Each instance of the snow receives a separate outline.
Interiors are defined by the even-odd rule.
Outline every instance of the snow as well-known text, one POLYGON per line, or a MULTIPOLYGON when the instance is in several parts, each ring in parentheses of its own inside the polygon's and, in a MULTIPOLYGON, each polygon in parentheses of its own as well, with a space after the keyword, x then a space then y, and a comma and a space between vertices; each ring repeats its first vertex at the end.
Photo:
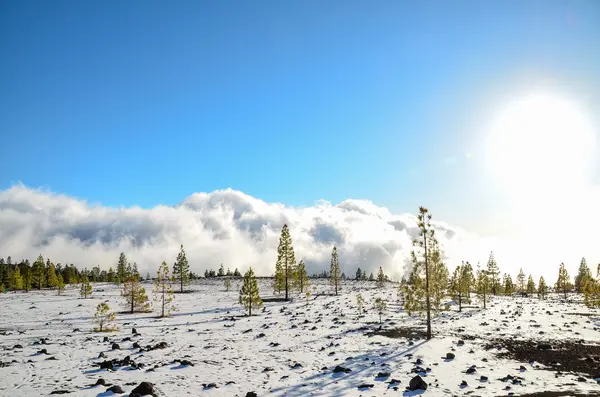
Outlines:
MULTIPOLYGON (((587 382, 577 382, 577 374, 556 377, 556 372, 545 367, 496 357, 501 350, 484 348, 489 339, 552 341, 577 339, 593 345, 598 340, 600 316, 572 297, 566 303, 557 295, 544 302, 533 298, 493 298, 486 310, 473 306, 458 312, 455 306, 433 319, 433 340, 397 338, 366 334, 379 328, 379 317, 372 307, 376 297, 387 298, 388 310, 384 315, 383 330, 406 326, 425 330, 423 318, 407 315, 402 309, 393 283, 380 290, 371 282, 343 282, 339 296, 334 296, 326 280, 313 280, 309 305, 303 295, 295 293, 293 302, 268 302, 251 317, 246 317, 237 301, 241 280, 233 280, 231 291, 225 292, 222 280, 201 280, 190 286, 192 293, 176 294, 175 303, 179 309, 169 318, 157 318, 156 313, 118 314, 116 322, 120 329, 111 333, 94 333, 92 320, 97 304, 106 301, 113 310, 124 310, 119 288, 110 284, 95 284, 92 299, 80 299, 77 288, 67 289, 61 297, 48 290, 0 294, 0 361, 9 365, 0 368, 0 396, 41 396, 56 390, 65 390, 76 396, 109 396, 105 386, 91 386, 100 378, 129 392, 142 381, 152 382, 160 396, 244 396, 252 390, 258 395, 295 396, 425 395, 430 396, 464 395, 483 396, 519 395, 549 390, 600 392, 600 386, 586 373, 587 382), (417 359, 422 359, 422 368, 431 368, 430 372, 420 374, 429 385, 428 390, 405 392, 417 359), (120 367, 113 371, 98 368, 102 351, 108 359, 130 357, 134 362, 144 364, 143 368, 120 367), (132 345, 135 341, 144 346, 166 341, 168 348, 139 353, 132 345), (365 297, 367 314, 359 318, 356 307, 356 295, 360 292, 365 297), (508 374, 525 378, 521 386, 498 380, 508 374), (332 373, 336 364, 352 370, 347 373, 332 373), (188 359, 194 366, 181 366, 175 359, 188 359), (390 372, 389 378, 375 378, 379 372, 390 372), (477 366, 474 374, 464 373, 472 364, 477 366), (449 351, 457 356, 452 360, 443 359, 449 351), (112 342, 118 343, 122 350, 111 350, 112 342), (373 388, 359 389, 360 384, 372 384, 373 388), (47 338, 47 345, 36 345, 42 338, 47 338), (481 374, 490 378, 487 382, 479 381, 481 374), (43 348, 47 349, 48 355, 36 353, 43 348), (400 380, 399 384, 389 384, 391 379, 400 380), (141 336, 131 335, 134 327, 141 336), (23 349, 13 349, 15 344, 21 344, 23 349), (469 386, 459 387, 464 379, 469 386), (203 387, 214 382, 217 387, 203 387), (465 345, 456 344, 461 338, 465 345), (297 362, 301 367, 292 369, 297 362)), ((260 279, 259 286, 263 297, 273 297, 270 280, 260 279)), ((145 284, 148 293, 152 284, 145 284)))

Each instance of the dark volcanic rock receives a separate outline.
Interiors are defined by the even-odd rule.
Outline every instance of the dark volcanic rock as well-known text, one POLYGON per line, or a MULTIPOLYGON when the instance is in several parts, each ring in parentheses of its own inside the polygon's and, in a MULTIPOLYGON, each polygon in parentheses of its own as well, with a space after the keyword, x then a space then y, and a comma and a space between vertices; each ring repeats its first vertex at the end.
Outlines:
POLYGON ((140 383, 136 388, 134 388, 130 394, 130 397, 137 397, 147 395, 153 395, 154 393, 154 386, 152 383, 148 382, 144 382, 140 383))
POLYGON ((409 385, 407 388, 409 391, 422 390, 427 390, 428 385, 427 384, 419 375, 417 375, 410 380, 409 385))

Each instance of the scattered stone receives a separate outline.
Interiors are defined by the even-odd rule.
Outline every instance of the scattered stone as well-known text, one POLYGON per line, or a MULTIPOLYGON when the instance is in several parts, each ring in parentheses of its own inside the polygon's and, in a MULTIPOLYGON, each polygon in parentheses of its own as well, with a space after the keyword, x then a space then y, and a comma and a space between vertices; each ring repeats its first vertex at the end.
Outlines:
POLYGON ((137 387, 132 390, 129 397, 140 397, 146 395, 151 395, 155 394, 154 388, 154 384, 145 381, 140 383, 137 387))
POLYGON ((422 390, 427 390, 428 385, 427 384, 419 375, 417 375, 411 379, 407 388, 409 391, 422 390))
POLYGON ((333 369, 333 373, 348 373, 352 371, 352 370, 348 368, 344 368, 344 367, 338 365, 333 369))

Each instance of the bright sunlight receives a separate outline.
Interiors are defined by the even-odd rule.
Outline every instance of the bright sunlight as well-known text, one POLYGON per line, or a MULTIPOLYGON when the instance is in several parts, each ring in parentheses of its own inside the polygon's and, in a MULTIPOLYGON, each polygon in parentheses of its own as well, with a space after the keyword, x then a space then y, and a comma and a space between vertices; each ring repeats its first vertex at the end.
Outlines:
POLYGON ((576 104, 557 96, 545 94, 532 94, 509 103, 493 120, 486 143, 486 164, 487 170, 493 178, 492 183, 497 184, 509 196, 535 195, 544 194, 558 189, 578 188, 587 185, 594 156, 595 137, 591 121, 576 104))

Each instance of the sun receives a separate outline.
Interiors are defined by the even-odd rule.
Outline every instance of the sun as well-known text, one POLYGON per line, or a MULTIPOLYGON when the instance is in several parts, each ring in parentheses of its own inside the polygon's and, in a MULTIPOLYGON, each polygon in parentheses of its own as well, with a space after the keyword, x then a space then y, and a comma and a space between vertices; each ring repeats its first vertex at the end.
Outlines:
POLYGON ((557 96, 548 94, 532 94, 510 102, 491 123, 485 144, 485 166, 493 184, 509 195, 545 195, 571 188, 581 187, 587 185, 594 162, 595 146, 595 136, 591 120, 575 103, 557 96))

